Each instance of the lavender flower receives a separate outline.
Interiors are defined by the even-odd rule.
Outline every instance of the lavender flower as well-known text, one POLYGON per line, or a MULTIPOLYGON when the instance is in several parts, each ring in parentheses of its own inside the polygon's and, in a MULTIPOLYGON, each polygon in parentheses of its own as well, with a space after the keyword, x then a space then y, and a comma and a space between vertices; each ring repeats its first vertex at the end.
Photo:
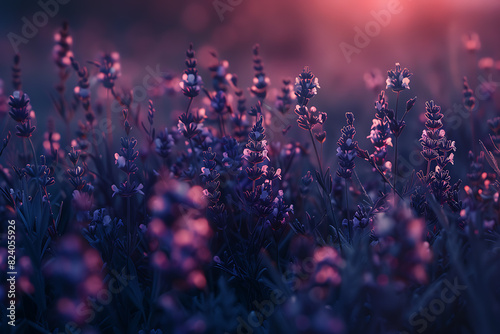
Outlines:
POLYGON ((69 26, 67 22, 64 22, 61 29, 54 35, 54 39, 55 43, 53 50, 53 58, 57 66, 61 69, 65 69, 71 65, 71 59, 73 56, 73 52, 71 51, 71 47, 73 43, 72 37, 69 33, 69 26))
POLYGON ((296 105, 295 112, 299 117, 297 121, 300 128, 309 131, 313 129, 317 125, 323 125, 327 118, 327 113, 318 111, 315 106, 309 107, 296 105))
POLYGON ((425 115, 427 119, 425 125, 427 129, 423 131, 420 141, 422 148, 422 155, 427 162, 427 170, 425 175, 423 171, 418 172, 417 175, 424 185, 428 186, 440 204, 449 203, 452 208, 457 205, 457 193, 460 180, 455 186, 451 187, 449 173, 445 168, 448 163, 454 164, 454 154, 449 152, 456 151, 455 142, 447 139, 446 135, 442 122, 443 115, 440 107, 435 104, 433 100, 425 104, 426 111, 425 115), (436 161, 435 171, 431 171, 431 167, 432 161, 436 161))
POLYGON ((50 175, 53 175, 53 170, 46 165, 46 160, 45 156, 41 155, 40 158, 41 164, 37 166, 32 166, 34 165, 27 164, 25 168, 22 170, 24 174, 37 181, 43 189, 47 188, 47 187, 55 184, 55 179, 50 175), (37 169, 38 166, 38 171, 37 169))
POLYGON ((179 132, 181 132, 185 138, 189 140, 201 133, 201 129, 199 129, 203 121, 203 117, 198 117, 190 113, 183 113, 179 118, 178 126, 179 132))
POLYGON ((390 120, 386 117, 388 106, 388 104, 385 99, 385 93, 382 91, 379 95, 375 103, 375 108, 376 110, 375 117, 372 121, 371 131, 369 136, 367 136, 370 140, 375 149, 375 150, 371 155, 366 151, 358 149, 358 156, 366 160, 377 170, 383 173, 384 175, 391 171, 392 163, 386 160, 387 151, 389 146, 392 146, 392 142, 390 126, 390 120))
POLYGON ((283 86, 281 89, 281 95, 278 95, 277 98, 275 105, 276 105, 276 109, 280 111, 283 114, 287 113, 290 109, 292 104, 295 97, 294 92, 294 88, 292 84, 290 79, 284 79, 283 82, 283 86))
POLYGON ((215 91, 227 91, 226 83, 226 79, 227 71, 229 67, 229 63, 227 60, 219 61, 217 54, 213 51, 212 56, 216 59, 216 63, 208 68, 211 71, 213 87, 215 91))
POLYGON ((283 190, 279 190, 277 195, 273 202, 273 210, 272 210, 270 223, 273 230, 279 230, 285 226, 286 224, 290 222, 291 217, 293 213, 293 205, 289 205, 285 204, 284 198, 284 194, 283 190))
POLYGON ((67 172, 70 178, 70 182, 76 191, 80 193, 87 192, 91 192, 93 187, 89 184, 87 184, 87 181, 83 178, 85 174, 85 169, 77 164, 80 158, 81 152, 80 150, 76 150, 72 147, 70 152, 68 152, 68 158, 74 167, 67 169, 67 172))
POLYGON ((179 84, 184 95, 190 98, 196 97, 199 93, 203 84, 201 76, 198 75, 197 64, 197 60, 193 57, 195 56, 195 52, 193 48, 193 44, 191 44, 186 52, 186 64, 187 68, 182 76, 182 80, 179 84))
POLYGON ((251 132, 249 133, 249 137, 248 142, 244 150, 243 155, 243 159, 247 160, 250 165, 246 170, 248 178, 254 182, 254 190, 255 188, 255 181, 259 180, 263 176, 265 172, 261 167, 257 166, 262 163, 267 159, 268 159, 267 154, 268 153, 267 146, 267 142, 265 139, 265 131, 262 125, 263 119, 261 115, 259 119, 253 127, 251 132))
POLYGON ((112 186, 113 194, 112 196, 118 195, 124 198, 128 198, 138 194, 144 195, 144 192, 141 190, 145 187, 144 186, 136 181, 132 181, 132 182, 125 181, 117 185, 113 184, 112 186))
POLYGON ((222 162, 228 172, 232 175, 237 175, 241 172, 242 166, 241 157, 242 159, 241 149, 239 144, 234 138, 226 136, 226 137, 222 138, 222 144, 224 149, 222 162))
POLYGON ((148 106, 148 119, 149 129, 145 126, 143 122, 142 123, 143 128, 148 135, 148 138, 151 144, 155 139, 155 137, 156 131, 154 127, 153 128, 154 120, 154 116, 156 112, 156 110, 154 107, 153 101, 149 99, 148 106))
POLYGON ((30 101, 28 95, 20 91, 16 91, 10 96, 10 100, 9 104, 10 108, 9 115, 19 124, 16 127, 16 135, 20 137, 26 138, 30 138, 36 127, 31 126, 31 121, 30 117, 31 113, 31 108, 30 101))
POLYGON ((430 164, 431 161, 435 160, 440 167, 443 168, 449 163, 453 164, 453 153, 448 154, 449 151, 456 151, 455 142, 447 139, 445 135, 445 131, 442 129, 443 125, 441 120, 444 116, 441 112, 441 108, 434 103, 434 101, 426 102, 425 107, 426 111, 425 115, 427 119, 425 125, 427 129, 422 132, 422 136, 420 140, 423 149, 421 153, 424 158, 430 164))
POLYGON ((313 180, 313 178, 310 171, 306 171, 308 172, 301 178, 300 192, 303 197, 304 197, 309 193, 311 184, 312 184, 313 180))
POLYGON ((341 129, 342 134, 337 143, 338 146, 336 155, 339 159, 339 166, 337 170, 337 175, 345 179, 350 179, 352 175, 355 166, 354 161, 357 151, 357 142, 354 141, 354 136, 356 132, 354 125, 353 127, 354 118, 353 114, 349 112, 346 113, 347 125, 341 129))
POLYGON ((219 188, 220 183, 218 180, 220 175, 215 168, 217 163, 215 162, 216 155, 210 147, 209 150, 203 152, 203 167, 201 167, 201 172, 200 176, 202 176, 205 186, 204 194, 214 206, 220 200, 220 193, 217 189, 219 188))
POLYGON ((115 152, 115 163, 117 167, 127 174, 127 180, 117 185, 112 184, 113 196, 117 194, 126 198, 138 193, 145 195, 142 191, 143 185, 138 182, 131 180, 132 176, 139 170, 135 162, 140 153, 135 150, 138 141, 133 137, 129 138, 128 133, 131 129, 126 125, 128 124, 127 117, 127 110, 124 110, 125 121, 124 121, 127 134, 127 137, 121 137, 121 143, 120 154, 115 152))
POLYGON ((412 75, 407 68, 401 69, 400 63, 396 63, 394 70, 388 71, 388 76, 386 80, 386 89, 392 89, 395 93, 406 89, 410 89, 409 84, 411 79, 409 79, 412 75))
POLYGON ((26 122, 18 124, 16 127, 16 135, 20 137, 26 138, 30 138, 35 130, 36 128, 35 126, 31 126, 31 121, 29 118, 26 122))
POLYGON ((101 56, 100 62, 92 62, 99 68, 99 72, 97 76, 98 80, 102 83, 104 87, 108 89, 113 90, 115 85, 115 81, 121 76, 121 71, 120 56, 118 52, 112 52, 111 54, 106 53, 101 56))
POLYGON ((2 143, 0 151, 0 156, 1 156, 3 152, 6 148, 11 138, 11 132, 9 131, 7 135, 2 141, 2 143))
POLYGON ((210 105, 213 111, 218 115, 222 115, 227 109, 227 102, 226 95, 223 90, 219 90, 212 96, 209 95, 210 101, 210 105))
POLYGON ((317 89, 320 88, 317 77, 310 71, 308 67, 305 67, 300 75, 296 78, 295 83, 295 94, 297 98, 297 102, 299 106, 306 106, 311 98, 317 94, 317 89))
POLYGON ((14 88, 15 91, 21 91, 22 89, 22 80, 21 73, 22 73, 20 65, 20 59, 21 59, 19 54, 14 55, 14 64, 12 68, 12 81, 14 88))
POLYGON ((174 144, 174 140, 171 134, 170 135, 167 128, 165 128, 163 132, 162 130, 158 135, 154 142, 155 144, 155 149, 159 156, 165 159, 168 158, 171 152, 172 148, 174 144))
POLYGON ((250 89, 250 92, 255 96, 261 101, 265 99, 267 94, 267 88, 270 83, 270 79, 266 76, 264 72, 264 68, 262 63, 262 59, 259 54, 260 48, 259 44, 256 44, 253 48, 253 67, 255 71, 255 75, 253 81, 253 85, 250 89))
POLYGON ((465 77, 464 76, 463 83, 463 102, 466 107, 469 111, 473 111, 476 104, 476 100, 473 93, 472 89, 470 89, 467 78, 465 77))
POLYGON ((16 122, 20 123, 24 123, 28 121, 30 117, 31 108, 29 96, 21 91, 15 91, 9 98, 10 99, 9 103, 10 109, 9 114, 16 122))

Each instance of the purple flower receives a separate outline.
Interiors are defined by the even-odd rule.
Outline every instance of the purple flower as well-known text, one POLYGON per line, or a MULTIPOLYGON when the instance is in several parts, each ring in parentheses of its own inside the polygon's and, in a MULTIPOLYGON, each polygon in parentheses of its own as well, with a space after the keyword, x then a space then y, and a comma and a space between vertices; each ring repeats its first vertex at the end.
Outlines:
POLYGON ((35 126, 31 126, 31 120, 29 119, 23 123, 18 124, 16 127, 16 135, 20 137, 27 138, 31 137, 36 128, 35 126))
POLYGON ((213 111, 217 114, 223 114, 227 108, 227 101, 225 93, 221 90, 218 90, 214 96, 210 96, 210 105, 213 111))
POLYGON ((412 75, 407 68, 401 69, 400 63, 396 63, 394 70, 388 71, 388 76, 386 80, 386 89, 392 89, 395 93, 406 89, 410 89, 409 84, 411 79, 409 79, 412 75))
POLYGON ((277 110, 278 110, 283 114, 287 113, 290 109, 293 102, 294 97, 295 99, 294 88, 290 79, 284 79, 283 82, 283 86, 281 89, 281 94, 277 96, 277 99, 275 105, 277 110))
POLYGON ((113 191, 113 197, 118 194, 119 196, 127 198, 132 196, 136 194, 140 194, 144 195, 143 191, 141 190, 145 187, 142 184, 135 181, 131 182, 127 182, 120 183, 117 187, 114 183, 111 187, 113 191))
POLYGON ((9 114, 16 122, 20 123, 24 123, 28 121, 30 117, 31 108, 29 96, 21 91, 16 91, 8 98, 10 99, 9 103, 10 109, 9 114))
POLYGON ((354 118, 353 114, 349 112, 346 113, 347 125, 341 129, 342 134, 337 143, 338 146, 337 151, 337 156, 339 160, 339 166, 337 170, 337 175, 343 178, 347 179, 351 178, 354 167, 355 167, 354 160, 357 154, 357 142, 354 141, 354 136, 356 132, 354 125, 353 127, 354 118))
POLYGON ((71 51, 71 47, 73 43, 72 37, 69 33, 69 27, 67 22, 64 22, 61 29, 54 35, 55 44, 53 48, 53 58, 57 66, 61 69, 65 69, 71 65, 71 59, 73 56, 73 52, 71 51))
POLYGON ((167 128, 165 128, 163 132, 162 130, 158 135, 154 142, 155 144, 155 150, 158 154, 161 157, 165 159, 169 156, 171 151, 174 144, 174 140, 171 134, 170 135, 167 128))
POLYGON ((321 125, 325 122, 327 118, 327 114, 324 112, 320 112, 313 106, 309 108, 305 106, 301 106, 297 105, 295 109, 295 112, 299 117, 297 121, 300 128, 308 131, 313 129, 317 125, 321 125))
POLYGON ((295 94, 297 98, 298 105, 302 106, 306 106, 310 99, 317 94, 317 89, 320 88, 318 78, 314 76, 314 74, 310 71, 308 67, 305 67, 300 75, 296 78, 295 83, 295 94))
POLYGON ((190 98, 196 97, 199 93, 203 84, 201 76, 198 75, 197 64, 197 60, 193 57, 195 56, 195 52, 193 48, 193 44, 191 44, 186 52, 186 64, 187 68, 183 73, 182 80, 179 84, 184 95, 190 98))
POLYGON ((469 111, 473 110, 476 104, 476 100, 473 92, 470 88, 466 77, 464 77, 463 84, 463 102, 469 111))
POLYGON ((250 89, 250 92, 255 96, 261 100, 264 100, 267 94, 267 88, 270 83, 270 79, 267 77, 263 71, 264 67, 263 68, 262 60, 259 54, 260 48, 259 44, 256 44, 253 48, 253 56, 254 54, 253 63, 254 63, 253 67, 255 71, 255 75, 253 81, 253 85, 250 89))

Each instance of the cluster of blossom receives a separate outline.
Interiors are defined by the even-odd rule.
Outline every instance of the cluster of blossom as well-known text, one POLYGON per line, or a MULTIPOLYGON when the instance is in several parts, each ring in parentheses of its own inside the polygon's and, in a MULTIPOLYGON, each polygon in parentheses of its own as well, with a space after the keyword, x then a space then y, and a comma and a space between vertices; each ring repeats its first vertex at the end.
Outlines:
POLYGON ((16 135, 20 137, 27 138, 31 137, 36 127, 31 125, 31 109, 30 100, 27 94, 20 91, 14 91, 13 96, 11 94, 9 103, 10 109, 9 114, 12 118, 12 119, 18 123, 16 127, 17 130, 16 135))
POLYGON ((375 220, 373 232, 375 239, 372 243, 374 254, 373 262, 377 268, 375 272, 379 275, 378 280, 383 278, 387 281, 392 280, 408 285, 416 283, 421 284, 427 282, 426 264, 432 259, 429 242, 425 241, 426 230, 425 221, 419 218, 415 218, 410 209, 405 205, 401 205, 380 216, 375 220))
POLYGON ((199 95, 203 82, 201 76, 199 76, 197 68, 197 61, 195 57, 195 52, 191 43, 186 53, 186 64, 187 68, 183 73, 182 80, 179 84, 184 95, 192 99, 193 98, 199 95))
POLYGON ((261 101, 265 99, 267 95, 267 89, 270 83, 270 79, 265 75, 262 60, 260 56, 260 47, 257 43, 253 48, 253 66, 255 74, 253 81, 253 85, 250 89, 250 92, 261 101))
POLYGON ((307 105, 311 98, 317 94, 317 89, 320 88, 317 77, 310 71, 308 67, 305 67, 301 74, 296 78, 295 85, 295 94, 297 98, 297 104, 295 108, 295 112, 299 117, 297 122, 298 122, 299 127, 310 132, 316 125, 323 125, 327 117, 326 113, 320 112, 313 106, 307 108, 307 105))
POLYGON ((385 97, 385 92, 383 91, 379 94, 378 99, 375 103, 375 108, 376 110, 375 117, 372 122, 370 134, 367 138, 369 138, 375 150, 370 156, 370 160, 374 162, 377 167, 385 174, 390 172, 392 168, 392 163, 386 160, 387 151, 389 146, 392 146, 392 139, 388 119, 384 116, 386 115, 385 110, 389 109, 385 97))
POLYGON ((121 138, 121 144, 120 153, 115 153, 115 163, 119 169, 121 169, 127 176, 126 180, 118 185, 119 186, 112 184, 113 196, 117 194, 122 197, 130 197, 138 193, 143 195, 142 188, 143 190, 143 185, 135 180, 132 180, 132 176, 139 170, 135 162, 140 153, 135 148, 137 144, 137 140, 133 137, 129 137, 130 126, 127 119, 128 112, 127 110, 123 110, 125 120, 124 122, 127 136, 121 138))
POLYGON ((351 112, 346 113, 347 125, 341 129, 341 136, 338 141, 337 156, 339 160, 339 166, 337 170, 337 175, 345 179, 350 179, 352 175, 355 166, 354 161, 357 154, 357 148, 358 146, 356 141, 354 141, 354 136, 356 132, 353 124, 354 122, 354 116, 351 112))
POLYGON ((99 68, 99 72, 97 76, 98 79, 103 85, 106 89, 113 90, 115 85, 115 81, 121 76, 121 69, 120 56, 118 52, 113 52, 111 53, 104 53, 101 57, 100 62, 93 62, 93 64, 99 68))
POLYGON ((428 186, 440 204, 448 203, 453 209, 456 206, 455 199, 459 183, 452 186, 450 183, 449 171, 445 169, 449 163, 454 164, 454 154, 451 152, 456 150, 455 142, 447 139, 445 131, 443 127, 442 119, 444 115, 441 112, 441 108, 434 103, 434 101, 430 101, 425 104, 426 111, 425 116, 427 119, 425 125, 427 129, 423 130, 420 142, 422 146, 422 150, 421 154, 427 162, 427 172, 419 171, 417 175, 424 186, 428 186), (434 171, 432 171, 432 162, 435 161, 436 165, 434 171))
POLYGON ((203 159, 203 167, 201 167, 201 176, 205 186, 203 193, 209 201, 208 209, 209 211, 209 215, 215 227, 222 229, 227 225, 227 214, 225 211, 225 207, 224 203, 219 203, 221 194, 219 190, 220 183, 219 179, 220 175, 216 169, 217 162, 216 161, 216 153, 212 152, 211 147, 202 153, 203 159))
POLYGON ((206 206, 205 196, 200 186, 191 187, 184 182, 169 178, 167 174, 163 176, 163 181, 156 183, 154 195, 150 198, 149 203, 153 216, 147 227, 147 239, 149 244, 151 265, 157 270, 166 284, 166 289, 162 288, 162 293, 169 294, 172 287, 178 290, 201 289, 205 288, 206 282, 204 267, 211 261, 211 257, 208 243, 212 234, 209 222, 201 214, 206 206))
POLYGON ((213 87, 216 92, 221 91, 226 92, 227 88, 226 82, 226 78, 228 74, 229 62, 226 60, 220 61, 215 52, 211 55, 216 59, 216 63, 208 67, 209 71, 211 72, 213 87))
POLYGON ((295 100, 294 88, 292 84, 290 79, 284 79, 283 82, 283 86, 281 89, 281 94, 277 96, 276 102, 275 105, 276 109, 282 113, 282 114, 286 114, 290 109, 293 103, 294 98, 295 100))
POLYGON ((72 36, 69 33, 69 26, 67 22, 64 22, 62 27, 54 36, 55 44, 53 48, 53 57, 56 64, 60 69, 65 69, 71 65, 71 58, 73 58, 73 53, 71 49, 73 42, 72 36))

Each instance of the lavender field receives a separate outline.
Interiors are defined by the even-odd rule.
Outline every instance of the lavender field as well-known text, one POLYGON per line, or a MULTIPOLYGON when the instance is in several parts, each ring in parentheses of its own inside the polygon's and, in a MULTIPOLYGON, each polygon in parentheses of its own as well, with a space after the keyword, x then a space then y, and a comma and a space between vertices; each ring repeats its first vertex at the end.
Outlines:
POLYGON ((297 1, 233 0, 139 1, 23 0, 1 2, 0 14, 0 333, 274 334, 427 333, 488 334, 500 333, 500 48, 498 41, 500 2, 493 0, 409 0, 297 1))

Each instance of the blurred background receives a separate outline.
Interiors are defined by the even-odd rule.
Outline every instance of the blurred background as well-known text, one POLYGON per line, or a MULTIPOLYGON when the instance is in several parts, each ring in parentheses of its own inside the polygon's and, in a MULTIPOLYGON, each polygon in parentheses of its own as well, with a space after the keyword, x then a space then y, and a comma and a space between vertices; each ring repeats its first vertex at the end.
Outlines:
MULTIPOLYGON (((229 72, 238 74, 240 87, 251 87, 253 75, 251 49, 256 42, 260 44, 266 74, 270 77, 272 90, 269 99, 273 100, 281 87, 283 78, 295 78, 306 64, 318 76, 321 88, 313 104, 329 115, 326 126, 332 145, 345 121, 342 115, 346 111, 353 111, 358 119, 358 141, 365 144, 373 114, 373 102, 379 90, 385 88, 386 71, 399 62, 414 73, 410 84, 411 90, 401 94, 404 100, 418 95, 417 105, 407 119, 410 125, 401 139, 413 142, 418 149, 417 139, 422 130, 419 120, 426 100, 433 99, 445 110, 452 110, 462 102, 462 77, 467 75, 474 90, 486 80, 499 83, 500 48, 498 41, 500 2, 496 0, 369 0, 325 0, 291 1, 241 0, 128 1, 60 0, 54 13, 33 37, 18 45, 24 77, 23 88, 30 96, 39 121, 53 110, 50 94, 58 80, 57 69, 52 60, 53 36, 64 20, 68 20, 74 43, 73 52, 77 61, 97 60, 101 51, 120 53, 122 74, 116 86, 128 89, 141 84, 149 68, 157 68, 180 77, 184 68, 185 49, 193 41, 197 53, 201 75, 209 85, 208 66, 214 63, 213 52, 229 62, 229 72), (374 25, 375 19, 381 12, 392 13, 383 24, 374 25), (356 35, 371 28, 361 43, 356 44, 356 35), (478 68, 478 64, 483 57, 491 57, 486 67, 478 68), (347 56, 342 46, 356 48, 347 56)), ((25 20, 32 22, 36 13, 42 10, 42 5, 53 1, 23 1, 2 1, 0 8, 0 76, 5 82, 5 94, 11 94, 10 72, 14 50, 8 35, 13 33, 21 36, 25 20)), ((467 119, 462 117, 447 134, 450 139, 463 138, 468 131, 467 119)), ((498 107, 486 97, 478 102, 481 112, 492 116, 498 107)), ((157 108, 168 117, 178 106, 165 100, 157 108)), ((394 108, 394 94, 388 92, 390 105, 394 108)), ((70 89, 76 80, 72 73, 70 89)), ((247 94, 249 104, 256 102, 247 94)), ((289 123, 296 127, 293 116, 289 123)))

